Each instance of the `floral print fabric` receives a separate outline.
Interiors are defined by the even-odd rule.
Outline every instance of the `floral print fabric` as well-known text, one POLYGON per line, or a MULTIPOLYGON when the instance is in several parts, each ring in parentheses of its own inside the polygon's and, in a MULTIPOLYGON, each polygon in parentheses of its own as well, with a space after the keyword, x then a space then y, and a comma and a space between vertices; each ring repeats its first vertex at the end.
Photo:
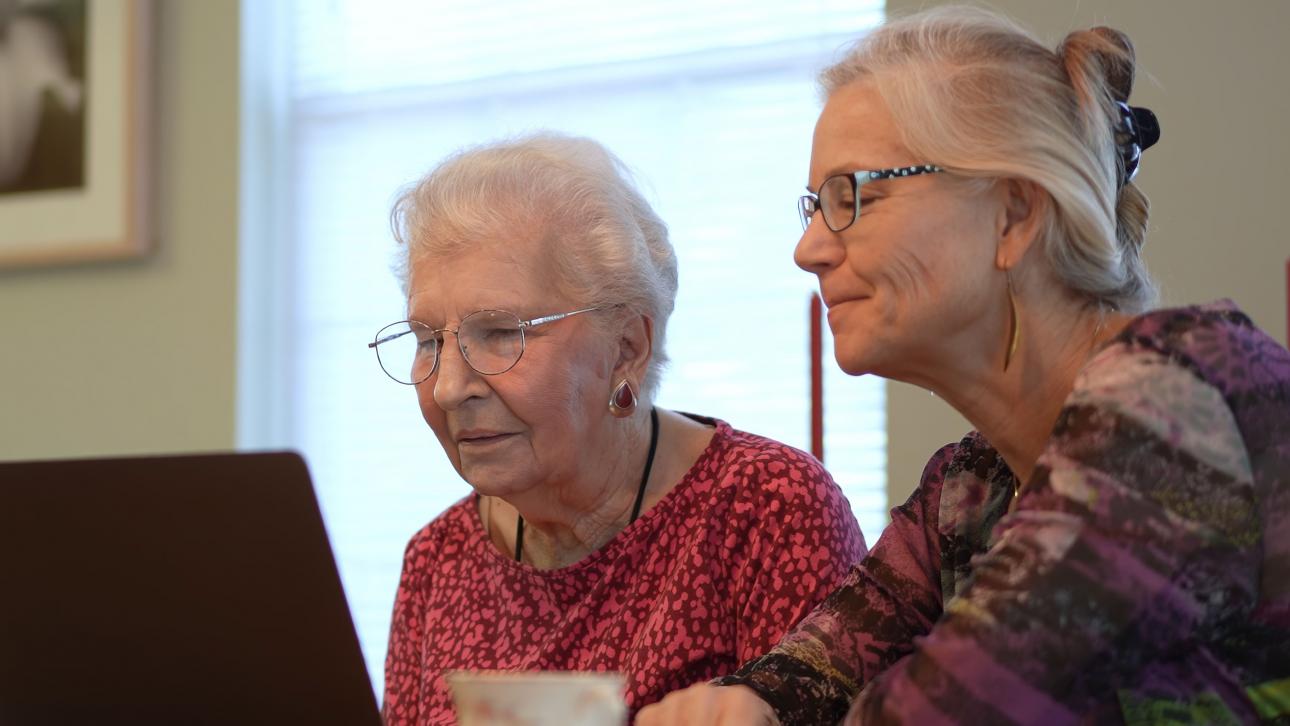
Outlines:
POLYGON ((1256 328, 1233 304, 1225 301, 1206 306, 1160 311, 1138 317, 1087 364, 1075 383, 1038 465, 1009 515, 1014 478, 998 454, 975 432, 934 455, 911 499, 893 512, 893 523, 838 590, 770 652, 719 683, 750 685, 774 706, 784 724, 863 723, 1235 723, 1290 719, 1290 353, 1256 328))

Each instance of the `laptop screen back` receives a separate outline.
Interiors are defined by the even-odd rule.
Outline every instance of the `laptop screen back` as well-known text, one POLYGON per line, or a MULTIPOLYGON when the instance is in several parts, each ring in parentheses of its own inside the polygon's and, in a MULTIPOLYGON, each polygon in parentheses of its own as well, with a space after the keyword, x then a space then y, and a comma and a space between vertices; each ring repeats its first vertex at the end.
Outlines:
POLYGON ((305 464, 295 453, 204 455, 0 464, 0 723, 8 725, 80 723, 261 723, 380 724, 376 704, 305 464))

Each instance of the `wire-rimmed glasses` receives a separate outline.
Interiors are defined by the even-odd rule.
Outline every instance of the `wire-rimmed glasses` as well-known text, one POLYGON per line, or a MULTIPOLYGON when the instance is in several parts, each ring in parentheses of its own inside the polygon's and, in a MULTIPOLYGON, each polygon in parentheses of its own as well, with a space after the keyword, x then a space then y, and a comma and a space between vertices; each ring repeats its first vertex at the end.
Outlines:
POLYGON ((523 320, 511 312, 491 309, 479 310, 464 317, 456 329, 447 328, 437 329, 415 320, 398 321, 380 329, 368 347, 375 350, 381 368, 392 380, 407 385, 416 385, 433 375, 438 365, 444 333, 453 333, 463 358, 472 369, 483 375, 496 375, 507 372, 518 363, 525 350, 525 330, 583 313, 600 310, 602 305, 523 320))
POLYGON ((946 171, 941 167, 928 164, 878 170, 858 170, 850 173, 834 175, 824 181, 818 194, 809 192, 799 198, 798 209, 804 231, 817 211, 822 212, 826 224, 831 231, 840 232, 848 228, 858 219, 860 212, 860 186, 875 180, 906 177, 946 171))

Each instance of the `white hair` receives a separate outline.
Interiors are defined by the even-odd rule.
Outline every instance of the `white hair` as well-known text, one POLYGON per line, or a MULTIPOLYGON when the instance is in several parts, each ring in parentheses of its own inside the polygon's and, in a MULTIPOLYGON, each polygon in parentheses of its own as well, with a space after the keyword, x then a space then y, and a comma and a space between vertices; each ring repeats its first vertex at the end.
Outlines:
POLYGON ((406 295, 411 267, 418 259, 447 256, 482 244, 538 243, 560 290, 587 306, 612 305, 653 319, 652 353, 645 378, 640 384, 642 401, 651 401, 667 358, 664 345, 667 322, 673 310, 678 284, 677 260, 666 227, 634 185, 629 169, 616 156, 594 140, 544 132, 460 150, 400 194, 390 215, 395 237, 402 247, 394 268, 406 295))
POLYGON ((1053 200, 1040 236, 1040 248, 1058 279, 1071 290, 1088 299, 1125 312, 1139 312, 1153 305, 1157 293, 1139 253, 1146 234, 1149 201, 1131 181, 1120 185, 1123 169, 1113 133, 1119 118, 1115 101, 1127 101, 1134 75, 1134 49, 1125 34, 1102 27, 1070 33, 1055 52, 1043 46, 1033 35, 1001 15, 975 7, 949 6, 932 9, 890 21, 856 43, 843 60, 821 72, 820 81, 826 96, 855 81, 871 81, 890 108, 906 147, 923 163, 934 163, 960 175, 989 181, 1005 178, 1031 180, 1053 200))

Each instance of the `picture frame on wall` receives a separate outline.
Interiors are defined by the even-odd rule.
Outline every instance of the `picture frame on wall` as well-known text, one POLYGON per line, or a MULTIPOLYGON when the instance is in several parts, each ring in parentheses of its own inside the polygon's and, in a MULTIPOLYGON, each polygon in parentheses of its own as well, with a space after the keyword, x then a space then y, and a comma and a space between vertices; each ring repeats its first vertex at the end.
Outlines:
POLYGON ((0 268, 69 264, 143 256, 151 247, 150 198, 152 0, 0 0, 0 268))

